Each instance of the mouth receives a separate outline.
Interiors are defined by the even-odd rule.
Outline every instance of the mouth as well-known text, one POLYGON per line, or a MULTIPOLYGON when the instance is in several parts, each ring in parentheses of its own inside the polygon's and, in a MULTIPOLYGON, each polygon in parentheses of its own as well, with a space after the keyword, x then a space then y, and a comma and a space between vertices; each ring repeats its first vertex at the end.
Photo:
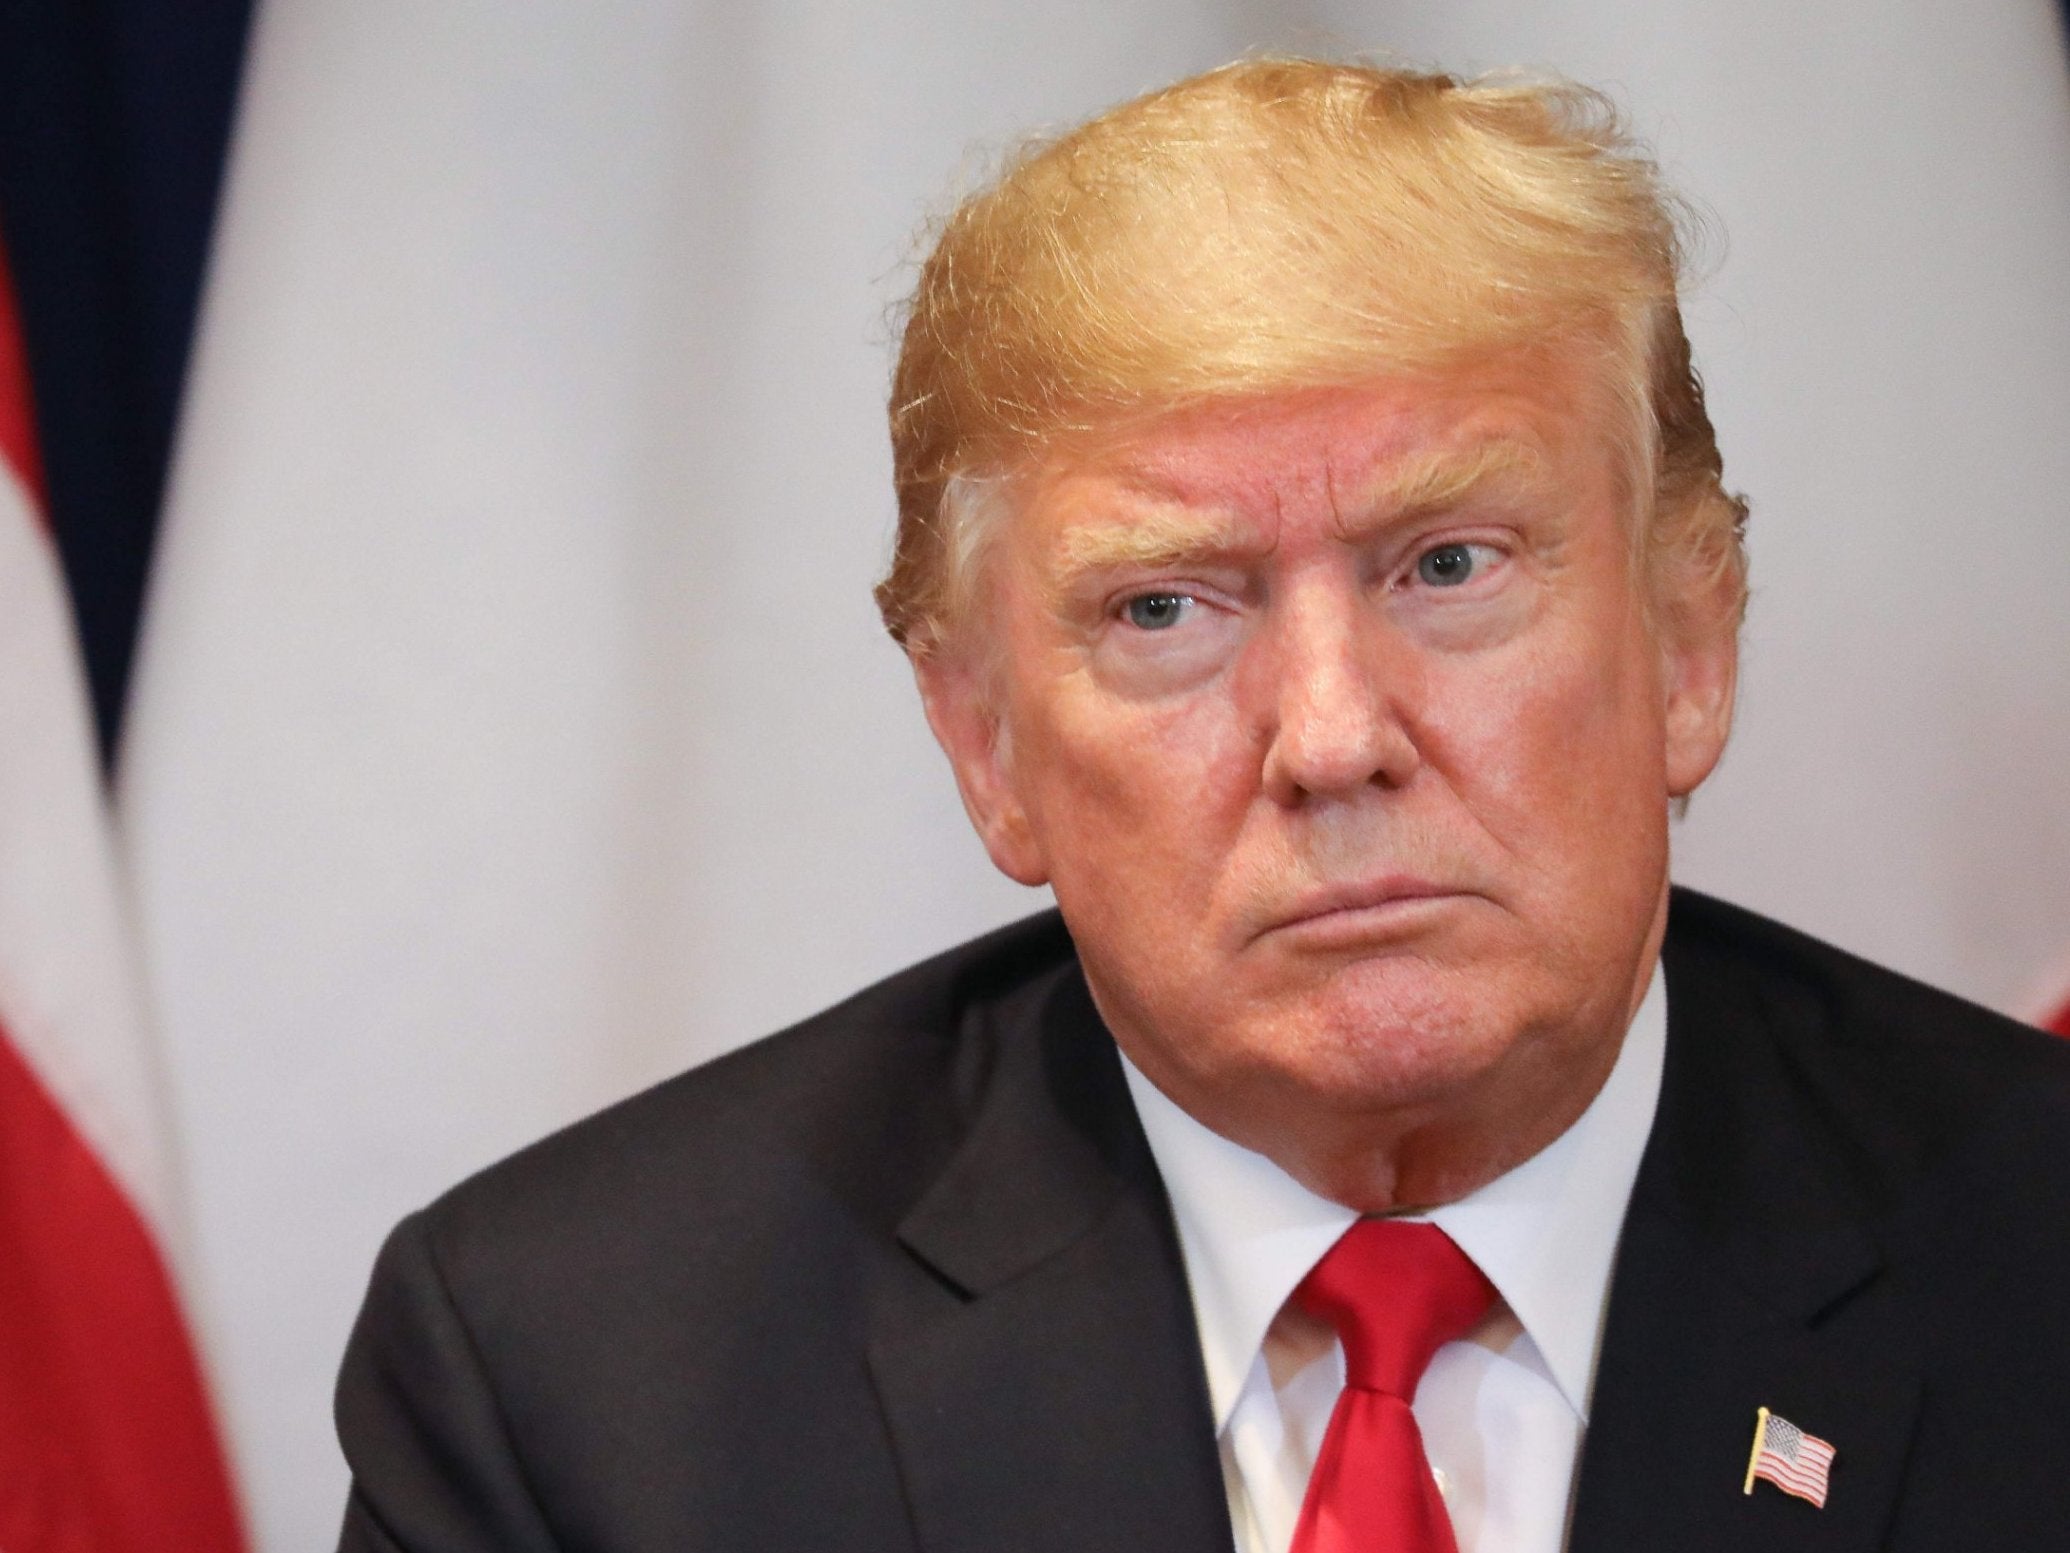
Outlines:
POLYGON ((1327 947, 1403 937, 1427 927, 1433 919, 1469 899, 1472 893, 1451 885, 1409 876, 1386 876, 1381 878, 1320 887, 1303 894, 1258 934, 1258 938, 1285 937, 1313 947, 1327 947))

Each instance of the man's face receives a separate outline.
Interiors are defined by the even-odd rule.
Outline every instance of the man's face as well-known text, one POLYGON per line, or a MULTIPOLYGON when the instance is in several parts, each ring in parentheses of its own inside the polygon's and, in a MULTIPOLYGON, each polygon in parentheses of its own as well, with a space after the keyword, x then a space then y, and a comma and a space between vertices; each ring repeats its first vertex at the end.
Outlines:
POLYGON ((1053 885, 1102 1013, 1133 1061, 1208 1126, 1273 1156, 1316 1189, 1370 1210, 1455 1196, 1539 1149, 1583 1110, 1606 1074, 1649 971, 1665 912, 1668 801, 1700 783, 1720 753, 1730 713, 1734 650, 1728 623, 1700 642, 1664 642, 1650 626, 1636 581, 1615 449, 1590 381, 1571 363, 1516 357, 1433 381, 1391 381, 1179 415, 1033 477, 988 558, 981 648, 922 666, 928 710, 994 861, 1017 880, 1053 885))

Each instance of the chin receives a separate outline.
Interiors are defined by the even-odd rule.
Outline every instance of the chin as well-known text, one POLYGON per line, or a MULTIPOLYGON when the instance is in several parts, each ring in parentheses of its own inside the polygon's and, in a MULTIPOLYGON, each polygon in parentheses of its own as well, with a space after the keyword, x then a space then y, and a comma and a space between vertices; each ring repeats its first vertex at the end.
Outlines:
POLYGON ((1269 1052, 1278 1085, 1307 1096, 1308 1102, 1342 1112, 1384 1110, 1440 1104, 1450 1095, 1479 1081, 1504 1059, 1518 1039, 1519 1027, 1502 1008, 1444 993, 1444 988, 1401 987, 1399 977, 1387 977, 1379 987, 1360 986, 1355 996, 1335 996, 1318 1002, 1272 1032, 1260 1032, 1259 1051, 1269 1052))

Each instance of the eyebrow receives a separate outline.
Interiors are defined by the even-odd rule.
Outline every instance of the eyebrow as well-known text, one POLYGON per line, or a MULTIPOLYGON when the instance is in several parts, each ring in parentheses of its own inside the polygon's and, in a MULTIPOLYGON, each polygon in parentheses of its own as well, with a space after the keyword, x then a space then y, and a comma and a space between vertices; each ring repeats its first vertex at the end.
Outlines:
POLYGON ((1543 452, 1533 443, 1509 435, 1481 439, 1465 449, 1439 449, 1412 458, 1360 493, 1360 499, 1350 505, 1355 518, 1338 530, 1347 537, 1355 537, 1371 529, 1455 507, 1473 493, 1490 485, 1529 489, 1546 484, 1550 475, 1543 452))
MULTIPOLYGON (((1491 485, 1534 486, 1546 480, 1546 461, 1535 444, 1512 437, 1491 437, 1463 449, 1438 449, 1412 458, 1360 490, 1347 507, 1340 505, 1340 520, 1334 530, 1340 539, 1355 541, 1388 526, 1455 507, 1476 491, 1491 485)), ((1125 523, 1089 524, 1069 530, 1061 539, 1060 580, 1067 589, 1091 575, 1126 568, 1155 569, 1221 555, 1237 555, 1262 549, 1241 518, 1227 511, 1201 512, 1175 499, 1125 523)), ((1138 488, 1154 498, 1169 495, 1161 483, 1143 482, 1138 488)))
POLYGON ((1127 523, 1090 524, 1068 530, 1061 541, 1060 576, 1067 587, 1089 575, 1131 567, 1154 569, 1212 556, 1259 548, 1254 541, 1248 543, 1243 522, 1225 511, 1205 514, 1175 505, 1156 509, 1127 523))

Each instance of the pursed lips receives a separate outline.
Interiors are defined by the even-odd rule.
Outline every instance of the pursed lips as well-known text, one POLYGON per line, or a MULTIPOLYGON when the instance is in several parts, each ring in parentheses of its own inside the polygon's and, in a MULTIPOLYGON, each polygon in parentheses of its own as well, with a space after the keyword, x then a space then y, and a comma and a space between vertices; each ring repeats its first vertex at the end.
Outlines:
POLYGON ((1351 935, 1398 925, 1408 926, 1408 918, 1420 912, 1425 904, 1463 898, 1475 892, 1415 876, 1389 875, 1367 880, 1318 886, 1299 895, 1253 936, 1256 940, 1278 933, 1306 931, 1326 937, 1334 927, 1351 935))

